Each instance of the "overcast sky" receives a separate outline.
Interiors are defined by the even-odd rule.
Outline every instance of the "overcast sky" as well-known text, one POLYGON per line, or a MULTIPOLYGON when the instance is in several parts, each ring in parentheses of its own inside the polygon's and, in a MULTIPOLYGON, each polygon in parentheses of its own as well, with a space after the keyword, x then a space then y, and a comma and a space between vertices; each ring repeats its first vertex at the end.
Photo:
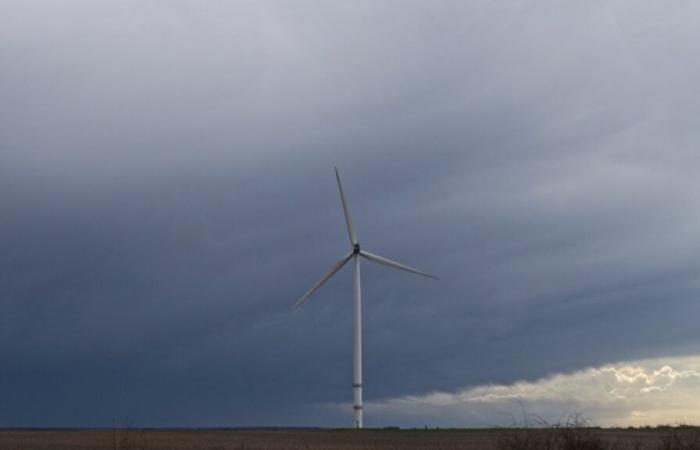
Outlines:
POLYGON ((367 264, 363 265, 366 425, 503 425, 526 409, 551 418, 580 410, 595 424, 634 424, 700 421, 690 410, 700 401, 700 177, 700 57, 700 4, 694 1, 578 1, 341 2, 49 1, 1 0, 0 17, 0 426, 101 426, 128 415, 140 426, 351 425, 351 271, 346 268, 298 311, 290 307, 349 248, 332 168, 338 165, 363 247, 438 275, 437 282, 367 264))

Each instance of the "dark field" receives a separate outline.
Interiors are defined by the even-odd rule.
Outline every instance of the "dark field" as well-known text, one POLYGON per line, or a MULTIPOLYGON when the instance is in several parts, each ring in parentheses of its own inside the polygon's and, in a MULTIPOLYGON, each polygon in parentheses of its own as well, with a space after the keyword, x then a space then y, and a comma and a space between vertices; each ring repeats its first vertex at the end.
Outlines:
POLYGON ((504 429, 474 430, 325 430, 294 430, 286 429, 264 430, 193 430, 189 429, 149 430, 0 430, 0 450, 19 449, 28 450, 33 449, 108 449, 112 450, 139 449, 305 449, 455 449, 514 450, 581 449, 594 450, 599 449, 700 450, 697 429, 602 430, 598 429, 574 431, 567 445, 558 437, 558 430, 543 430, 519 431, 504 429), (554 442, 542 436, 555 437, 554 442))

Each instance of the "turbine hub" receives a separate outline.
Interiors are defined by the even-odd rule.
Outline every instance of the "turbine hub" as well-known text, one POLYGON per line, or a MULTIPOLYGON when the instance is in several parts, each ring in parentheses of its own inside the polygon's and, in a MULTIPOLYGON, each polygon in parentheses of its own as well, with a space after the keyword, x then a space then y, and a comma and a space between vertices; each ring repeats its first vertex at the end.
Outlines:
POLYGON ((356 255, 360 253, 360 245, 359 243, 355 243, 353 247, 353 255, 356 255))

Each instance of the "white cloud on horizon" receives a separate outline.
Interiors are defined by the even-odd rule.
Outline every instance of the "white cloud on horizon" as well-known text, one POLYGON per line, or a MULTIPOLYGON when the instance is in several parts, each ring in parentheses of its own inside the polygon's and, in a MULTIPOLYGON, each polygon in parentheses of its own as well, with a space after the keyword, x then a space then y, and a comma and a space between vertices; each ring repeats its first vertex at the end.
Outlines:
MULTIPOLYGON (((700 424, 700 411, 697 406, 700 400, 700 355, 692 356, 622 362, 566 373, 553 374, 535 381, 520 381, 510 384, 481 385, 454 392, 435 392, 425 395, 400 397, 366 404, 367 417, 374 425, 403 424, 410 426, 501 426, 524 422, 525 416, 542 418, 549 423, 554 423, 579 412, 593 425, 610 426, 635 426, 669 424, 700 424)), ((346 404, 336 405, 331 408, 349 408, 346 404)))

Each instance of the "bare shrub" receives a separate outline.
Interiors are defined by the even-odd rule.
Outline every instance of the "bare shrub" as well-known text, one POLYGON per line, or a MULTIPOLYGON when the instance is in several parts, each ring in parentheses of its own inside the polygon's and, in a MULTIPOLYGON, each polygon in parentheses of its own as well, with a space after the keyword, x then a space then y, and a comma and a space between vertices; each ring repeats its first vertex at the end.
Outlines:
POLYGON ((663 427, 664 432, 660 437, 660 441, 655 450, 700 450, 700 432, 696 429, 692 427, 678 426, 680 427, 672 427, 663 427))
POLYGON ((605 443, 598 433, 596 429, 591 428, 580 414, 576 414, 571 416, 562 424, 555 425, 554 429, 557 439, 558 449, 565 450, 601 450, 610 449, 613 445, 605 443))
POLYGON ((523 427, 516 427, 506 432, 498 444, 498 450, 614 450, 614 445, 607 443, 599 436, 597 429, 590 427, 580 414, 576 414, 557 424, 551 425, 539 417, 536 418, 537 426, 533 428, 527 425, 523 427))

